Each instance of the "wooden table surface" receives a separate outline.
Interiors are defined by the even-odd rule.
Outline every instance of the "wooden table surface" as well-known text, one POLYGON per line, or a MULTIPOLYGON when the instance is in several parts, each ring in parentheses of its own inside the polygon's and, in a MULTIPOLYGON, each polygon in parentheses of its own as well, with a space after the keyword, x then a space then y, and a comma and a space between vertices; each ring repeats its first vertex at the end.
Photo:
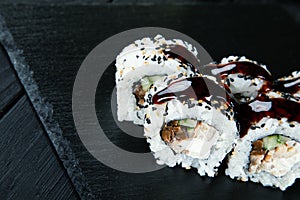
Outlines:
MULTIPOLYGON (((14 70, 3 48, 1 46, 0 89, 0 129, 2 138, 0 145, 0 199, 37 199, 41 198, 54 199, 100 198, 127 199, 183 199, 207 198, 214 199, 250 198, 261 199, 269 198, 276 199, 298 199, 300 194, 298 190, 300 186, 299 180, 285 192, 269 188, 264 188, 258 184, 248 183, 239 183, 231 180, 222 173, 215 179, 198 177, 195 171, 186 171, 177 167, 173 169, 167 168, 151 173, 141 174, 129 174, 110 169, 92 157, 81 143, 75 130, 72 114, 72 89, 77 71, 86 55, 98 44, 107 38, 122 31, 137 27, 154 26, 174 29, 190 36, 200 43, 216 61, 231 54, 244 55, 267 64, 275 77, 279 77, 299 68, 300 22, 298 14, 299 7, 279 4, 237 4, 233 3, 213 5, 209 4, 183 5, 154 5, 150 6, 140 5, 83 5, 75 3, 65 4, 38 4, 32 3, 16 4, 4 3, 0 5, 0 14, 4 17, 8 27, 14 38, 16 46, 24 51, 22 55, 30 68, 34 72, 33 77, 39 88, 40 95, 53 105, 53 118, 61 127, 56 136, 40 121, 41 117, 34 102, 29 101, 33 94, 25 90, 14 70)), ((112 142, 124 149, 136 152, 149 152, 146 142, 142 139, 130 138, 121 134, 108 111, 110 102, 99 100, 110 95, 114 82, 114 67, 110 66, 106 71, 106 75, 98 87, 96 98, 99 121, 103 123, 112 142)))

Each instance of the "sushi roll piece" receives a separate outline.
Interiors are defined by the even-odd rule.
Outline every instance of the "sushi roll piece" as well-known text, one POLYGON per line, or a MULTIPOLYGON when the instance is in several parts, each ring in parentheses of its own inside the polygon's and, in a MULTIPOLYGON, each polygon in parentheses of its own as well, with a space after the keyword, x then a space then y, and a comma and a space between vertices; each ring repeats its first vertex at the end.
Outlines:
POLYGON ((300 177, 300 106, 297 101, 281 97, 273 98, 268 94, 262 94, 249 104, 235 104, 235 114, 239 124, 240 137, 234 149, 229 157, 228 166, 225 172, 230 178, 246 181, 260 182, 263 186, 271 186, 279 188, 283 190, 292 185, 296 179, 300 177))
POLYGON ((180 165, 184 168, 188 169, 192 167, 197 169, 201 176, 207 175, 211 177, 216 175, 220 164, 226 155, 233 147, 234 142, 237 137, 237 130, 232 110, 224 97, 225 91, 217 85, 213 78, 201 76, 181 79, 171 82, 167 87, 153 94, 152 103, 146 110, 144 129, 144 133, 158 164, 165 164, 171 167, 176 165, 180 165))
POLYGON ((214 63, 201 67, 203 68, 199 70, 204 74, 215 76, 220 84, 224 85, 224 86, 231 98, 240 103, 244 103, 249 102, 257 97, 260 92, 266 92, 272 83, 271 73, 269 71, 266 66, 255 61, 250 60, 243 56, 242 57, 234 56, 230 56, 222 59, 220 63, 216 64, 214 63))
POLYGON ((293 71, 290 76, 280 78, 274 81, 273 88, 276 91, 281 92, 282 96, 291 96, 295 98, 299 101, 300 99, 300 71, 293 71))
POLYGON ((115 75, 117 92, 117 113, 119 121, 132 121, 136 124, 143 125, 144 119, 144 112, 145 94, 154 83, 168 75, 175 74, 181 74, 186 77, 195 74, 195 67, 189 62, 195 62, 197 59, 197 50, 191 45, 179 39, 167 40, 159 34, 155 38, 145 38, 136 41, 123 49, 116 59, 116 68, 117 70, 115 75))

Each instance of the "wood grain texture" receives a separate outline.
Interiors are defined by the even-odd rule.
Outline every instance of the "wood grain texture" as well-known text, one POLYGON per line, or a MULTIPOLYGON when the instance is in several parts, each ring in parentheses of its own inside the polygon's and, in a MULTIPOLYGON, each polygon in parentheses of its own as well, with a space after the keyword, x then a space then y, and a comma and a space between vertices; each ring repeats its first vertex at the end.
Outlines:
MULTIPOLYGON (((219 199, 245 198, 258 199, 268 198, 277 200, 286 198, 297 199, 300 180, 285 193, 269 188, 263 188, 259 184, 249 183, 239 183, 231 180, 221 172, 219 177, 213 179, 199 177, 194 170, 185 171, 177 167, 173 169, 167 168, 152 173, 140 174, 128 174, 108 168, 92 157, 85 149, 77 135, 72 116, 72 89, 77 71, 85 56, 98 44, 107 38, 122 31, 137 27, 152 26, 171 28, 187 34, 204 46, 214 59, 218 60, 230 54, 245 55, 269 65, 272 73, 277 77, 285 75, 298 68, 299 61, 298 50, 300 38, 300 27, 284 9, 277 5, 246 5, 224 5, 214 6, 210 5, 198 6, 116 6, 43 6, 25 5, 11 6, 7 5, 0 8, 19 47, 24 50, 24 55, 29 65, 34 72, 34 77, 39 86, 41 93, 54 107, 54 119, 59 122, 64 132, 64 137, 70 141, 70 145, 78 158, 84 175, 98 198, 127 199, 181 199, 185 198, 192 199, 198 198, 219 199)), ((100 83, 97 92, 96 98, 99 121, 106 131, 107 136, 119 147, 136 152, 142 152, 149 151, 144 140, 131 138, 123 134, 115 125, 110 112, 110 96, 114 81, 114 65, 108 67, 106 75, 100 83)))
POLYGON ((0 45, 0 119, 4 116, 6 112, 10 109, 19 98, 21 96, 25 93, 16 77, 16 75, 10 62, 7 54, 1 44, 0 45))
POLYGON ((38 120, 36 115, 29 102, 29 100, 24 94, 20 99, 4 117, 0 121, 0 130, 1 134, 0 149, 0 199, 63 199, 78 199, 77 194, 64 169, 62 168, 54 150, 38 120))

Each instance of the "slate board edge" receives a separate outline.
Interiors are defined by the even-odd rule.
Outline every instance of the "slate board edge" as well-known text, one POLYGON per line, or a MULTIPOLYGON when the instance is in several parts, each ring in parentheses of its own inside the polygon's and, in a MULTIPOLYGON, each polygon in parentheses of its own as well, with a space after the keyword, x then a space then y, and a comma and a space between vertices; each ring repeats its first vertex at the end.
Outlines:
POLYGON ((83 175, 81 167, 79 166, 79 162, 72 150, 69 144, 69 141, 64 138, 62 130, 57 122, 52 118, 53 108, 51 104, 43 99, 40 93, 37 85, 33 78, 33 74, 26 63, 24 58, 22 55, 22 50, 17 48, 14 42, 13 37, 6 25, 4 18, 0 14, 0 41, 6 50, 14 68, 35 110, 38 114, 40 120, 57 153, 73 184, 81 199, 94 199, 95 197, 87 183, 84 175, 83 175))

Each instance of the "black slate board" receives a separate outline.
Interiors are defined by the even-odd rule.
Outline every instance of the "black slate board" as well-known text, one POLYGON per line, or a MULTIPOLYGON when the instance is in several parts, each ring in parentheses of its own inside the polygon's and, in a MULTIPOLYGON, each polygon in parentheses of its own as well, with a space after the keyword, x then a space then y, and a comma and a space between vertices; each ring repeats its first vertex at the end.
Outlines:
MULTIPOLYGON (((170 6, 166 5, 160 6, 82 6, 78 5, 60 6, 49 6, 19 5, 15 6, 3 5, 0 9, 5 18, 18 46, 24 50, 23 56, 33 72, 41 93, 54 107, 54 119, 58 121, 63 131, 63 136, 70 141, 70 146, 79 162, 83 175, 96 197, 118 199, 122 198, 151 199, 173 198, 180 199, 206 198, 213 199, 252 198, 263 199, 267 198, 278 199, 288 198, 295 199, 300 198, 297 190, 300 186, 299 180, 285 192, 269 188, 264 188, 258 184, 248 183, 241 183, 231 180, 222 173, 216 178, 199 177, 194 170, 186 171, 177 167, 173 169, 167 168, 152 173, 140 174, 130 174, 116 171, 103 165, 92 157, 81 144, 74 127, 71 104, 72 89, 77 71, 85 56, 99 43, 108 37, 122 31, 137 27, 154 26, 170 28, 187 34, 204 46, 214 59, 218 60, 229 54, 244 55, 267 64, 270 68, 275 77, 286 75, 293 70, 299 69, 299 61, 300 27, 282 6, 276 5, 247 5, 230 4, 226 5, 170 6)), ((108 113, 102 123, 108 127, 114 135, 111 139, 117 146, 137 152, 143 152, 148 151, 145 141, 141 139, 123 138, 122 133, 114 126, 112 117, 108 113)), ((112 95, 110 88, 104 87, 114 83, 113 64, 106 71, 107 75, 99 84, 97 97, 112 95)), ((99 100, 96 108, 105 113, 108 103, 99 100)), ((101 112, 99 118, 101 122, 101 112)))
POLYGON ((8 58, 7 52, 5 50, 1 44, 0 46, 0 118, 5 115, 14 104, 25 91, 22 89, 21 85, 18 81, 17 77, 10 62, 8 58))
POLYGON ((0 157, 0 199, 59 199, 63 200, 72 199, 79 199, 78 195, 67 174, 56 154, 45 132, 37 118, 35 112, 31 106, 28 98, 24 95, 22 95, 19 100, 0 121, 1 138, 0 147, 1 154, 0 157))
MULTIPOLYGON (((52 145, 35 112, 17 76, 6 51, 0 43, 0 133, 1 137, 0 144, 0 199, 67 199, 78 199, 78 195, 59 159, 55 150, 52 145)), ((0 41, 3 42, 3 33, 2 31, 0 41)))

